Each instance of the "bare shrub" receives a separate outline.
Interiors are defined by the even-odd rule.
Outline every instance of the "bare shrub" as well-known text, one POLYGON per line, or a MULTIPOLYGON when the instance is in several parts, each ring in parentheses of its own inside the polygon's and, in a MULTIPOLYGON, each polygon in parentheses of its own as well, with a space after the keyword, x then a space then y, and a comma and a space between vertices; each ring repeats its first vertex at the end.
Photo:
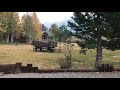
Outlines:
POLYGON ((59 54, 62 50, 62 43, 60 41, 58 48, 59 48, 58 50, 59 54))
POLYGON ((74 44, 71 44, 69 39, 66 44, 65 42, 63 46, 62 53, 64 54, 65 58, 59 58, 59 62, 60 60, 59 64, 62 70, 63 69, 68 69, 72 67, 72 53, 74 44))
POLYGON ((59 64, 61 69, 69 69, 71 67, 71 63, 69 59, 65 58, 59 58, 59 64))

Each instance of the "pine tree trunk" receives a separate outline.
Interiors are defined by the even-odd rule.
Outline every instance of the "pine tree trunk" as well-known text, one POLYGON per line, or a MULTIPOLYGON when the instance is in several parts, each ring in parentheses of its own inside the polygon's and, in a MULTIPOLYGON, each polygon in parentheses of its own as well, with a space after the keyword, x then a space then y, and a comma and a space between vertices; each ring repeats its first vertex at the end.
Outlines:
POLYGON ((13 39, 14 35, 12 33, 11 35, 11 42, 13 42, 13 39))
POLYGON ((33 42, 32 41, 32 35, 30 35, 29 38, 29 43, 33 42))
POLYGON ((26 36, 26 43, 29 43, 29 40, 26 36))
POLYGON ((9 40, 9 34, 6 34, 6 41, 8 44, 9 40))
POLYGON ((100 33, 99 33, 97 37, 97 53, 96 57, 95 68, 96 68, 101 65, 102 57, 102 41, 100 33))
POLYGON ((59 46, 59 53, 60 53, 62 49, 61 45, 62 43, 60 41, 59 46))
POLYGON ((32 38, 30 36, 29 43, 33 42, 32 41, 32 38))
POLYGON ((3 42, 3 33, 1 33, 0 36, 0 42, 3 42))
POLYGON ((26 43, 30 43, 31 42, 31 38, 29 37, 30 38, 27 37, 26 39, 26 43))

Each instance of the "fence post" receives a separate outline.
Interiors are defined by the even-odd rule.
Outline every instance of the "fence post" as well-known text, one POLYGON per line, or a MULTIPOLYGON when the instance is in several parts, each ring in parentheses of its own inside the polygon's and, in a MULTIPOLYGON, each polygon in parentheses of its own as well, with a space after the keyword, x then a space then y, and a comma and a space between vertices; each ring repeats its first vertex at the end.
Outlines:
POLYGON ((22 63, 16 63, 16 73, 18 73, 22 72, 21 69, 22 63))
POLYGON ((27 70, 28 72, 32 71, 32 64, 27 64, 27 70))

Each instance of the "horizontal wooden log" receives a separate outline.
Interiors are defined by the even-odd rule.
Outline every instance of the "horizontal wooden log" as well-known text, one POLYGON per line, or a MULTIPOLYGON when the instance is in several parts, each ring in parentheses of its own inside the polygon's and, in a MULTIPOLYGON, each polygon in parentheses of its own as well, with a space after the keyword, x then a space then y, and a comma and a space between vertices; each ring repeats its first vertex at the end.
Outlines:
POLYGON ((104 71, 101 70, 101 71, 94 69, 90 70, 76 69, 38 69, 38 67, 32 67, 32 64, 27 64, 27 66, 22 66, 22 63, 15 63, 17 64, 12 64, 0 65, 0 72, 11 73, 17 72, 16 71, 19 67, 20 72, 27 73, 31 72, 29 73, 33 72, 34 73, 50 73, 65 72, 111 72, 115 71, 119 72, 120 70, 119 68, 114 69, 113 66, 108 65, 104 66, 106 65, 101 65, 106 68, 107 71, 102 70, 104 71))
POLYGON ((98 72, 98 70, 83 70, 79 69, 77 70, 65 69, 39 69, 38 72, 41 73, 51 73, 55 72, 53 73, 58 72, 98 72))

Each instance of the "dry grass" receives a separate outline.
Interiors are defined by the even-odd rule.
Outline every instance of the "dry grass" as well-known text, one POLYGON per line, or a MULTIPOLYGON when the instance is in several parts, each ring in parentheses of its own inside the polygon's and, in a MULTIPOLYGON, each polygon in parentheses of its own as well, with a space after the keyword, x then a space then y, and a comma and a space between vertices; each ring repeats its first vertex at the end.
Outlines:
POLYGON ((34 48, 30 45, 17 45, 19 46, 11 45, 0 45, 0 64, 8 64, 8 63, 10 64, 18 62, 22 62, 24 66, 25 65, 28 63, 31 63, 35 66, 39 66, 39 68, 52 68, 57 67, 56 61, 59 56, 59 53, 55 53, 41 52, 36 52, 32 50, 34 48))
MULTIPOLYGON (((18 62, 22 62, 24 66, 25 65, 29 63, 32 63, 34 67, 35 66, 36 66, 40 68, 48 69, 59 68, 58 62, 58 58, 63 57, 65 56, 61 53, 53 52, 55 53, 43 52, 39 52, 39 51, 37 52, 33 51, 33 46, 29 45, 17 45, 19 46, 13 45, 0 45, 0 64, 12 64, 18 62)), ((73 59, 74 63, 73 64, 73 68, 93 68, 94 66, 96 54, 96 51, 94 50, 91 51, 93 52, 87 51, 87 55, 81 54, 80 56, 79 51, 80 48, 76 45, 74 46, 73 55, 73 59)), ((120 52, 119 50, 117 51, 109 51, 104 49, 103 52, 103 63, 109 63, 117 67, 120 67, 120 55, 119 57, 120 52)))

